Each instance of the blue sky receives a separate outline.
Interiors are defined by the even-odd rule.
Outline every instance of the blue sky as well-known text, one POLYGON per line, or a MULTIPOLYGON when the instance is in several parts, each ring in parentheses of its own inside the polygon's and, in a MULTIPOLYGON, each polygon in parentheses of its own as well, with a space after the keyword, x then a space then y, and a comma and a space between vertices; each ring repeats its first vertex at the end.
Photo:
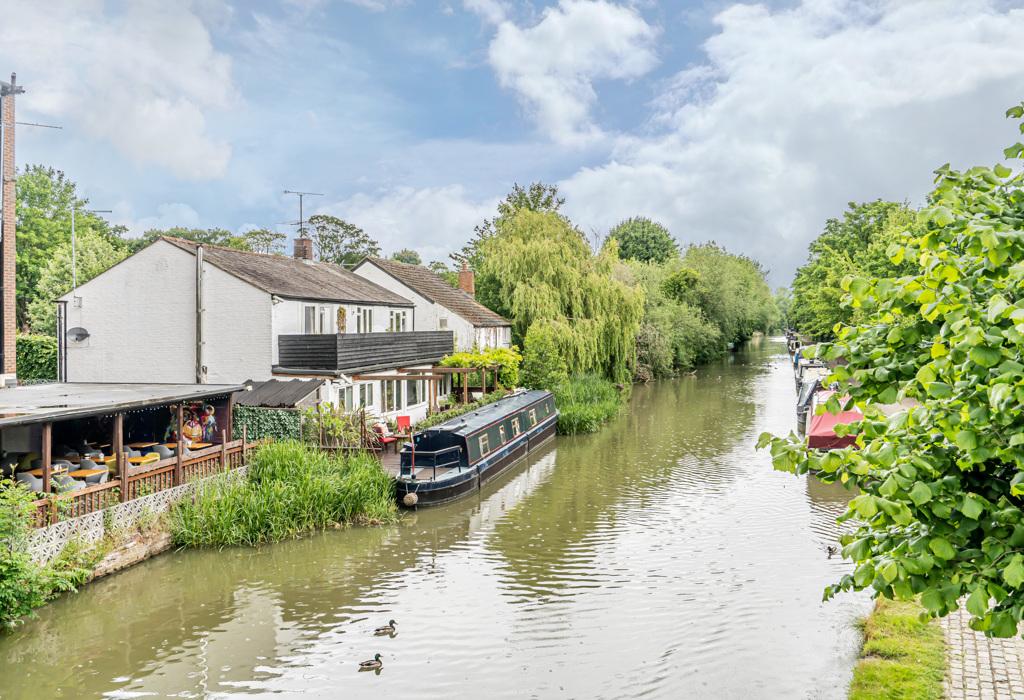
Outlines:
POLYGON ((838 215, 848 201, 881 197, 920 203, 928 191, 932 170, 948 160, 957 166, 994 162, 1016 134, 1002 112, 1024 96, 1024 14, 1019 3, 993 0, 825 0, 764 4, 590 0, 523 2, 516 0, 293 0, 281 3, 202 0, 183 2, 78 0, 45 4, 15 0, 0 33, 0 72, 17 71, 28 92, 19 100, 19 119, 63 124, 63 131, 20 128, 17 160, 65 169, 96 207, 114 209, 113 219, 137 234, 152 226, 271 227, 288 232, 297 207, 282 189, 323 191, 309 207, 353 220, 382 242, 385 252, 413 246, 429 261, 460 247, 513 183, 543 180, 560 184, 569 214, 585 231, 601 234, 620 219, 641 213, 664 222, 682 244, 712 239, 762 260, 777 285, 786 283, 827 216, 838 215))

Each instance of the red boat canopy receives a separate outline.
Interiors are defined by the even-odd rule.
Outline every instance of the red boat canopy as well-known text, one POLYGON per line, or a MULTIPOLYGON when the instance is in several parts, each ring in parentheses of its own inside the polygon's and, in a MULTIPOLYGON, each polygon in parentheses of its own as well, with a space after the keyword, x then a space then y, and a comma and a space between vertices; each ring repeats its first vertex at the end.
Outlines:
POLYGON ((849 423, 862 420, 865 416, 859 411, 844 411, 837 414, 825 413, 813 416, 807 434, 808 447, 827 450, 843 448, 855 444, 855 435, 837 436, 834 429, 836 425, 849 423))

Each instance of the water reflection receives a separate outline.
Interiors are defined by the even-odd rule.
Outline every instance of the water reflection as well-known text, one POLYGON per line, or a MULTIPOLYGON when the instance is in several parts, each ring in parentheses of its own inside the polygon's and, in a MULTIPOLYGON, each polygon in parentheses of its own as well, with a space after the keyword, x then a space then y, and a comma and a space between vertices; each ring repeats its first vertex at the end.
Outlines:
POLYGON ((847 565, 824 554, 849 494, 843 489, 772 472, 767 456, 752 449, 760 430, 789 431, 793 400, 791 373, 779 342, 766 342, 686 378, 635 389, 631 410, 597 436, 563 440, 472 500, 413 514, 396 527, 337 531, 261 549, 175 552, 109 578, 47 608, 36 621, 0 640, 0 697, 161 696, 227 696, 271 693, 292 696, 540 697, 843 697, 857 638, 848 623, 865 608, 862 597, 821 605, 820 593, 847 565), (380 675, 356 673, 357 663, 380 651, 385 661, 380 675), (373 629, 393 617, 398 623, 395 638, 373 637, 373 629))

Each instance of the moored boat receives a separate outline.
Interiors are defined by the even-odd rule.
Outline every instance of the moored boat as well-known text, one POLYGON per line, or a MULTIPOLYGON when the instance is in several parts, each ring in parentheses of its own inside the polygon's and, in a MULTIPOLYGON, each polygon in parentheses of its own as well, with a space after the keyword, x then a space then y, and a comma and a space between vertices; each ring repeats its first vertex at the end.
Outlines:
POLYGON ((400 454, 400 473, 396 480, 396 494, 399 502, 405 506, 438 504, 450 501, 472 492, 516 463, 554 436, 558 415, 551 392, 536 390, 522 390, 475 410, 414 434, 412 442, 405 445, 400 454))

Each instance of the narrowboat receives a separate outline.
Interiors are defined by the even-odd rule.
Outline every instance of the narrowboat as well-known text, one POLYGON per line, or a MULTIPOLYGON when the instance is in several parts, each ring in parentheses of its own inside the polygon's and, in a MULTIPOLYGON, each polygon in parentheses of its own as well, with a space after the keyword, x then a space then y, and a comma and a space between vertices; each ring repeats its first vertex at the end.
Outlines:
POLYGON ((399 503, 407 507, 445 503, 477 490, 485 483, 505 471, 555 435, 558 414, 552 393, 539 390, 522 390, 468 413, 414 434, 412 442, 404 445, 400 454, 400 471, 396 481, 396 494, 399 503))

